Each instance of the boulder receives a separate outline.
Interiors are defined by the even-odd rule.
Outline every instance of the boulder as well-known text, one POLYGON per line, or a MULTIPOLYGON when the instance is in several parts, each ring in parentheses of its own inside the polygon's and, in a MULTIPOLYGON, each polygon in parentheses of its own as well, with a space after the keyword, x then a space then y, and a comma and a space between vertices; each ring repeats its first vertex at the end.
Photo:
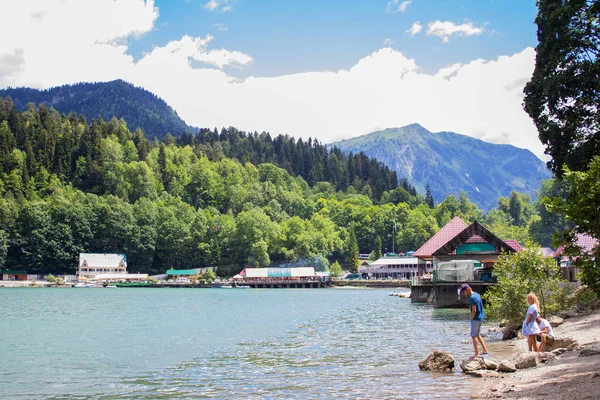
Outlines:
POLYGON ((562 318, 558 316, 552 316, 548 321, 553 328, 562 325, 564 322, 564 318, 562 318))
POLYGON ((512 339, 517 337, 520 329, 521 329, 521 324, 511 323, 509 324, 508 324, 504 327, 502 340, 507 340, 512 339))
POLYGON ((486 366, 486 369, 489 370, 497 370, 498 366, 498 363, 495 361, 490 359, 484 358, 483 360, 486 366))
POLYGON ((487 370, 487 367, 485 362, 483 358, 479 357, 475 358, 472 358, 464 360, 461 362, 460 366, 464 373, 465 372, 466 372, 478 370, 487 370))
POLYGON ((600 350, 588 348, 587 349, 583 349, 579 354, 579 357, 584 357, 598 355, 600 354, 600 350))
POLYGON ((537 367, 539 361, 538 354, 531 352, 526 353, 522 353, 518 355, 514 360, 514 362, 516 369, 524 369, 533 367, 537 367))
POLYGON ((551 337, 547 337, 546 348, 549 351, 560 348, 565 348, 569 349, 569 345, 570 346, 574 344, 578 345, 577 341, 574 339, 566 337, 556 337, 552 339, 549 338, 551 337))
POLYGON ((419 362, 419 366, 420 370, 431 371, 437 371, 450 372, 454 369, 454 365, 455 361, 451 354, 445 351, 435 350, 423 360, 419 362))
POLYGON ((477 377, 486 378, 494 378, 499 377, 499 373, 495 371, 487 370, 474 370, 472 371, 465 371, 465 375, 466 374, 477 377))
POLYGON ((499 363, 497 370, 500 372, 504 372, 507 373, 516 372, 516 368, 514 362, 504 360, 499 363))

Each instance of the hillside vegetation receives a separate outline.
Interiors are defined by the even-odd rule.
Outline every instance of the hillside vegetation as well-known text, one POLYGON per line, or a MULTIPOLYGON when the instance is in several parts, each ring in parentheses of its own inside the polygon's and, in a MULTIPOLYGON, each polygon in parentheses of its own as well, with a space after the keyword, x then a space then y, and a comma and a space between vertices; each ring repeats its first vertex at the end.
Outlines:
POLYGON ((95 120, 89 123, 82 116, 61 114, 43 105, 18 112, 9 99, 0 100, 0 268, 25 269, 32 273, 55 272, 74 273, 79 252, 127 253, 131 271, 162 273, 169 268, 218 266, 220 275, 235 275, 243 266, 292 265, 308 263, 324 271, 332 260, 339 260, 352 270, 357 253, 415 250, 455 215, 467 221, 481 220, 500 236, 524 241, 531 236, 544 241, 561 221, 531 202, 528 196, 515 192, 498 200, 498 207, 486 215, 463 193, 445 198, 434 208, 431 196, 424 197, 381 163, 360 153, 347 156, 337 149, 329 149, 314 140, 303 141, 283 136, 272 139, 268 134, 245 133, 232 128, 220 131, 201 130, 195 135, 183 135, 176 139, 167 134, 162 142, 147 140, 142 130, 130 131, 123 120, 95 120))
POLYGON ((16 109, 20 111, 26 111, 29 103, 43 104, 65 114, 73 113, 84 116, 88 122, 100 118, 108 122, 113 116, 119 119, 123 118, 132 130, 141 128, 149 138, 156 137, 160 139, 168 133, 178 136, 186 132, 197 130, 188 126, 166 102, 149 91, 120 80, 110 82, 86 83, 59 86, 45 90, 40 90, 29 88, 11 88, 0 90, 0 97, 10 96, 16 109))

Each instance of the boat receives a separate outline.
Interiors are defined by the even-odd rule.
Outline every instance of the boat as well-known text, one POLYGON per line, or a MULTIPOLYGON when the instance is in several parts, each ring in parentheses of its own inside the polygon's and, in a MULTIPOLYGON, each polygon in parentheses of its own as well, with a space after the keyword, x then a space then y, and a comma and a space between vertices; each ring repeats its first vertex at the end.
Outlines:
POLYGON ((392 291, 394 292, 389 293, 390 296, 393 296, 401 298, 410 298, 411 296, 411 291, 404 288, 400 289, 399 289, 392 291))

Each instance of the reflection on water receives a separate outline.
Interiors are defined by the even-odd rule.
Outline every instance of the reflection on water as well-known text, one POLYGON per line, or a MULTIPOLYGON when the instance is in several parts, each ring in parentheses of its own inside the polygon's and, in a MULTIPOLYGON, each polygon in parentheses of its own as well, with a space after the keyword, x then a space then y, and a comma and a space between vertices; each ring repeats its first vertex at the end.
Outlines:
POLYGON ((446 310, 411 304, 409 299, 390 297, 385 290, 342 291, 336 290, 172 290, 120 288, 116 290, 90 289, 57 290, 49 289, 16 289, 0 291, 0 302, 9 308, 8 317, 0 326, 0 336, 6 344, 0 351, 0 397, 21 398, 102 398, 121 399, 146 398, 164 399, 194 397, 229 399, 247 398, 468 398, 472 380, 459 373, 439 374, 418 371, 418 362, 435 349, 449 350, 458 361, 468 357, 472 351, 468 331, 467 310, 446 310))

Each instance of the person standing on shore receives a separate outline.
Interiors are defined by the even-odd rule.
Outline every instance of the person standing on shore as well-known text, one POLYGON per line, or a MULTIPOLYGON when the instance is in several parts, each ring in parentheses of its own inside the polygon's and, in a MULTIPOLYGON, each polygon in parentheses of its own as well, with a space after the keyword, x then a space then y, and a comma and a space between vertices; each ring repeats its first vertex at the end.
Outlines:
POLYGON ((482 354, 489 354, 483 338, 480 333, 481 326, 485 318, 485 314, 481 297, 478 293, 473 291, 471 287, 467 284, 462 284, 459 290, 459 293, 469 297, 470 321, 471 328, 470 333, 472 339, 474 351, 474 357, 479 357, 479 344, 481 344, 483 350, 482 354))
POLYGON ((530 292, 527 296, 527 302, 531 305, 529 305, 525 319, 523 323, 522 330, 523 335, 527 336, 528 344, 528 350, 538 352, 537 339, 537 335, 541 333, 541 331, 536 320, 539 315, 540 305, 539 301, 534 293, 530 292))

